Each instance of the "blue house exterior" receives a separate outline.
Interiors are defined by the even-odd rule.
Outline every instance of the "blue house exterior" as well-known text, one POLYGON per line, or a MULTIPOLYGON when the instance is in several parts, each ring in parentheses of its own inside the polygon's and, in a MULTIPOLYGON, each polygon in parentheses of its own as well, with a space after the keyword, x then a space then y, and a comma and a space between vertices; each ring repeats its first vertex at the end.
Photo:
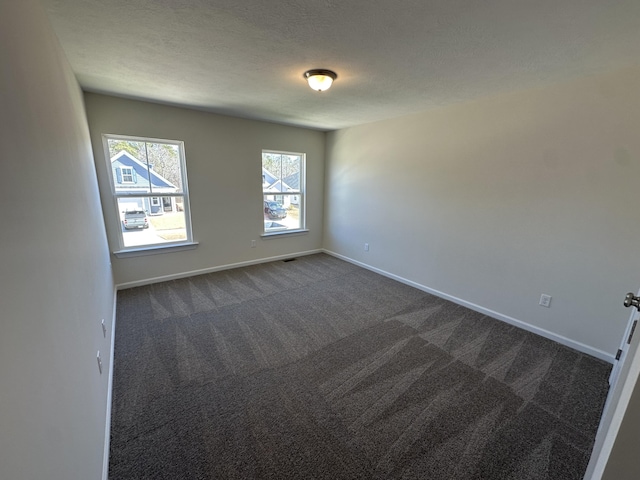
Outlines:
POLYGON ((158 215, 170 211, 177 211, 175 197, 161 195, 164 194, 177 192, 177 187, 159 174, 153 171, 153 167, 147 168, 146 164, 141 162, 129 153, 123 150, 111 157, 112 175, 116 193, 122 193, 148 195, 153 192, 159 195, 150 197, 146 196, 121 198, 119 204, 129 210, 141 208, 153 215, 158 215))

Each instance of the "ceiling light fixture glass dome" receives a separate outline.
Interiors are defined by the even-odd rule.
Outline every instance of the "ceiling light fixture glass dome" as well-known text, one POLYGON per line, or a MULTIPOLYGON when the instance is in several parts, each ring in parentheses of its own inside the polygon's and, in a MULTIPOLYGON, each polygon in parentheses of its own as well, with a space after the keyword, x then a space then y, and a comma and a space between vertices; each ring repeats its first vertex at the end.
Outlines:
POLYGON ((326 90, 330 88, 333 82, 337 77, 336 73, 330 70, 322 69, 312 69, 304 73, 304 78, 306 78, 310 87, 314 90, 321 92, 326 90))

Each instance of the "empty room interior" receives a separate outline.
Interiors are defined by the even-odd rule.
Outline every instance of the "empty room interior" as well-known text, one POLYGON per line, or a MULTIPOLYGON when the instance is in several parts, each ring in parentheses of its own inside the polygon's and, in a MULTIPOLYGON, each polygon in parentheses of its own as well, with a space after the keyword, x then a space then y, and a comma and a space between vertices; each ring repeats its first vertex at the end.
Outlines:
POLYGON ((0 5, 1 190, 4 220, 0 233, 0 478, 8 480, 63 480, 168 478, 495 479, 640 479, 640 461, 635 451, 640 440, 640 354, 633 321, 640 308, 640 260, 634 249, 640 237, 640 4, 637 0, 541 2, 474 1, 200 1, 1 0, 0 5))

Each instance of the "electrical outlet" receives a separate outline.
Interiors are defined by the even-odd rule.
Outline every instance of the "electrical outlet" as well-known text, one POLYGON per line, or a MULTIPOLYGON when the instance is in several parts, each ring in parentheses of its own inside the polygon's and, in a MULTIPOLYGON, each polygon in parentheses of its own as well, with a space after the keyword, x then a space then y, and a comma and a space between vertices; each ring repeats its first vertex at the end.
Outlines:
POLYGON ((100 354, 100 351, 98 351, 97 354, 97 361, 100 375, 101 373, 102 375, 102 362, 100 354))
POLYGON ((370 244, 366 243, 364 245, 364 251, 367 251, 368 253, 369 249, 369 245, 370 244))
POLYGON ((255 248, 256 246, 256 240, 251 240, 251 248, 255 248))
POLYGON ((106 338, 107 330, 104 319, 102 319, 101 322, 102 329, 104 338, 106 338))
POLYGON ((539 301, 539 305, 543 306, 544 307, 549 308, 550 306, 551 301, 552 297, 549 295, 545 294, 541 294, 540 300, 539 301))

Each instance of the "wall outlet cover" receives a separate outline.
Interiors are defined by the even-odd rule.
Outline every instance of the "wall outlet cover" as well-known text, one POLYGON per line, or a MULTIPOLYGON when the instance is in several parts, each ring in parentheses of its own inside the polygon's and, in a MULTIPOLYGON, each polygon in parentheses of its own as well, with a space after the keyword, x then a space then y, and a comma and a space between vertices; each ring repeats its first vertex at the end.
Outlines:
POLYGON ((551 301, 552 297, 549 295, 545 294, 541 294, 539 305, 543 306, 544 307, 549 308, 550 306, 551 301))

